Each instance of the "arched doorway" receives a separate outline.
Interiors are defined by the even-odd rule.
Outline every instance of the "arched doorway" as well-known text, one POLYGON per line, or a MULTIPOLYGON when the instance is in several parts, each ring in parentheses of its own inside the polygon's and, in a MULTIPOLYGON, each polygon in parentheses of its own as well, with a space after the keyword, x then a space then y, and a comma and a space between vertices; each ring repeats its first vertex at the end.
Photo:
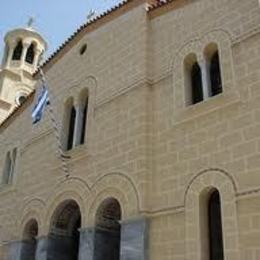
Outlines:
POLYGON ((202 248, 201 246, 202 255, 201 259, 214 260, 223 260, 224 258, 223 238, 222 225, 221 200, 220 191, 213 187, 210 187, 203 190, 200 195, 199 199, 200 221, 200 233, 202 248))
POLYGON ((209 197, 208 204, 208 215, 209 243, 209 250, 210 260, 223 260, 224 258, 223 241, 222 226, 221 207, 221 200, 220 195, 218 190, 213 190, 209 197))
POLYGON ((48 260, 55 260, 59 259, 66 260, 78 260, 79 245, 80 235, 79 229, 81 226, 81 216, 80 209, 77 203, 73 200, 66 200, 58 206, 53 215, 51 223, 51 228, 49 238, 47 257, 48 260))
POLYGON ((120 223, 121 217, 121 208, 119 203, 116 199, 112 198, 108 198, 102 202, 98 209, 96 214, 95 229, 94 255, 94 260, 120 260, 120 237, 121 227, 120 223))
POLYGON ((24 229, 23 236, 23 241, 21 249, 21 260, 35 260, 36 251, 37 243, 38 228, 38 224, 36 220, 34 219, 30 219, 32 220, 28 221, 24 229))

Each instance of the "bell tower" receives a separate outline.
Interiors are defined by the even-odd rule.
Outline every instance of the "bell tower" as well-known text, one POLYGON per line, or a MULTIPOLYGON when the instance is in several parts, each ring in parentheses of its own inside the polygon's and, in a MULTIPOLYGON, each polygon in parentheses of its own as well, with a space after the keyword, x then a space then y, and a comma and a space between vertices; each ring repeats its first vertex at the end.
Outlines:
POLYGON ((32 76, 36 70, 40 60, 47 48, 47 43, 43 38, 32 26, 32 19, 30 19, 26 28, 19 28, 9 31, 4 38, 5 44, 4 53, 1 67, 0 68, 0 124, 16 107, 21 105, 29 94, 34 90, 35 81, 32 76))

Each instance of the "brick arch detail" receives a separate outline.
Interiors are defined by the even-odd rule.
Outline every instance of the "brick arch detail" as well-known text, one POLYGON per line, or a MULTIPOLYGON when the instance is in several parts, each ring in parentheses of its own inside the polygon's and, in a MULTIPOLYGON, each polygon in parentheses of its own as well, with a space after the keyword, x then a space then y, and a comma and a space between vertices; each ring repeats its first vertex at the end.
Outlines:
POLYGON ((199 173, 194 177, 192 179, 187 187, 185 194, 185 255, 187 260, 202 260, 206 259, 201 249, 200 225, 199 198, 203 191, 210 188, 214 188, 218 190, 220 194, 221 200, 222 222, 223 230, 224 255, 226 260, 233 259, 239 259, 239 246, 238 225, 236 199, 236 186, 232 177, 224 171, 217 169, 210 169, 199 173))
POLYGON ((37 221, 38 227, 38 233, 41 234, 43 230, 44 218, 43 219, 46 204, 45 203, 45 202, 40 199, 36 198, 35 198, 28 201, 23 205, 21 210, 20 213, 17 218, 18 235, 20 240, 24 239, 23 238, 23 235, 24 229, 26 225, 31 219, 35 219, 37 221))
POLYGON ((95 101, 92 103, 96 104, 96 96, 97 80, 95 77, 90 75, 90 76, 85 77, 80 79, 73 82, 71 82, 71 87, 69 88, 66 96, 63 103, 70 97, 73 97, 76 102, 78 102, 79 95, 83 89, 87 89, 89 93, 89 96, 95 101))
POLYGON ((120 204, 122 212, 122 219, 133 217, 138 215, 139 211, 139 197, 136 189, 133 183, 125 176, 121 174, 115 173, 113 174, 108 174, 104 176, 98 180, 96 182, 93 186, 89 195, 89 202, 87 211, 88 217, 88 226, 93 226, 95 222, 96 213, 99 207, 105 199, 110 198, 115 198, 120 204))
POLYGON ((89 188, 87 184, 85 182, 78 178, 70 178, 64 181, 63 181, 56 186, 54 193, 51 194, 47 200, 48 202, 46 208, 47 209, 46 214, 44 220, 44 234, 47 235, 50 229, 52 218, 55 211, 64 201, 69 200, 74 200, 78 205, 80 210, 81 216, 82 226, 84 226, 86 222, 86 213, 85 215, 87 205, 88 203, 89 192, 89 188))

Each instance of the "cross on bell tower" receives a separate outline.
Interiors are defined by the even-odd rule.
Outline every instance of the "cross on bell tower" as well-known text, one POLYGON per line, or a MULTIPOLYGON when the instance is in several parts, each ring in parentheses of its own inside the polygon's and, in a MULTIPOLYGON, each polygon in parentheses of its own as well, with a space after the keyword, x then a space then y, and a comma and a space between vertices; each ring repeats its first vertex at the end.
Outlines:
POLYGON ((31 28, 35 21, 35 18, 31 16, 30 16, 27 23, 27 27, 31 28))

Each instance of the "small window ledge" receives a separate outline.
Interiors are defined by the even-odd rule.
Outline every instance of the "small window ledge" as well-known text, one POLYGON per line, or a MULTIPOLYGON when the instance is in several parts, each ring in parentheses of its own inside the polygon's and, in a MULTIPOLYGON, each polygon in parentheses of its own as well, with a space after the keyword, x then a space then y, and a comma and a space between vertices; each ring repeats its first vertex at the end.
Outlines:
POLYGON ((174 113, 173 120, 173 125, 177 125, 178 124, 187 122, 206 115, 211 113, 217 110, 223 109, 229 106, 237 105, 241 103, 241 99, 239 97, 238 93, 234 92, 229 92, 227 93, 222 93, 212 97, 208 98, 208 99, 198 103, 191 105, 189 105, 181 109, 179 109, 174 113))
POLYGON ((71 158, 67 160, 70 161, 72 161, 80 159, 80 158, 88 156, 88 150, 86 144, 79 144, 81 145, 77 145, 77 146, 72 148, 71 150, 65 151, 64 152, 65 155, 70 157, 71 158))

